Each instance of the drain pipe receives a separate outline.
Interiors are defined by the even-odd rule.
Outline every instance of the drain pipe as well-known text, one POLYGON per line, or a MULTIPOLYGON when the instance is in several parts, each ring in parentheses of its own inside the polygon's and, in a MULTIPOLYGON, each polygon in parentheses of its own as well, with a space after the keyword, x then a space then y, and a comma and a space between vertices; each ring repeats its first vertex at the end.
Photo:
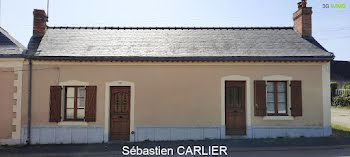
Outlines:
POLYGON ((27 120, 28 118, 27 135, 27 141, 26 141, 29 146, 31 142, 31 105, 32 101, 31 103, 32 93, 32 61, 31 59, 27 60, 29 61, 29 68, 28 72, 29 70, 28 86, 28 116, 27 120))

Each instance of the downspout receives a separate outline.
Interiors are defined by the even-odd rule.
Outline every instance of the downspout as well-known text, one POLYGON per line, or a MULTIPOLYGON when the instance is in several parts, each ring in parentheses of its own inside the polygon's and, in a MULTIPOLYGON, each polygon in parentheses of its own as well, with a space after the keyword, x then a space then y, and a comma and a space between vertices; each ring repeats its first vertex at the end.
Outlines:
POLYGON ((29 70, 28 86, 28 119, 27 117, 28 121, 27 134, 27 141, 26 141, 29 146, 31 142, 31 106, 32 90, 32 60, 30 59, 28 60, 29 64, 29 68, 28 72, 29 70))
MULTIPOLYGON (((40 42, 45 33, 47 28, 46 21, 47 23, 48 19, 44 10, 34 9, 33 13, 34 17, 33 22, 33 35, 31 39, 36 39, 40 38, 40 42)), ((28 58, 29 67, 28 72, 29 72, 28 83, 28 109, 27 120, 28 118, 27 127, 27 140, 26 142, 29 146, 31 143, 31 115, 32 95, 32 62, 31 55, 33 55, 38 51, 34 51, 34 54, 26 53, 26 54, 30 55, 26 58, 28 58)), ((37 50, 38 47, 32 48, 36 50, 37 50)), ((29 44, 30 44, 29 42, 28 46, 29 48, 29 44)))

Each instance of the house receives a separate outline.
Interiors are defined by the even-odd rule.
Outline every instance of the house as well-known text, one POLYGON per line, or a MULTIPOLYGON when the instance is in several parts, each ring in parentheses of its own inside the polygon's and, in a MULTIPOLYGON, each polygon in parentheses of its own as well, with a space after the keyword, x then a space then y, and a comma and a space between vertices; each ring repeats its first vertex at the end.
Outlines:
POLYGON ((350 62, 348 61, 332 61, 331 64, 331 82, 336 82, 338 84, 338 88, 341 88, 343 85, 350 84, 350 62))
POLYGON ((330 77, 329 66, 335 55, 325 50, 312 36, 311 21, 312 8, 301 5, 293 15, 294 27, 129 27, 46 27, 47 16, 43 10, 34 10, 34 31, 25 55, 26 59, 23 86, 23 108, 30 108, 30 111, 22 110, 22 125, 21 142, 46 144, 51 143, 97 143, 115 140, 138 141, 151 140, 224 139, 234 137, 258 138, 295 137, 318 137, 331 135, 330 110, 330 77), (25 91, 32 91, 29 97, 25 91))
POLYGON ((0 27, 0 116, 1 114, 0 123, 0 145, 5 144, 16 144, 20 143, 21 127, 21 107, 22 85, 22 78, 23 60, 22 53, 26 48, 11 36, 7 31, 0 27))
POLYGON ((343 89, 347 87, 343 87, 350 84, 350 62, 348 61, 335 61, 335 60, 331 62, 331 82, 335 82, 337 84, 334 84, 335 88, 333 92, 332 93, 332 98, 333 96, 342 95, 348 93, 350 94, 350 89, 343 89))

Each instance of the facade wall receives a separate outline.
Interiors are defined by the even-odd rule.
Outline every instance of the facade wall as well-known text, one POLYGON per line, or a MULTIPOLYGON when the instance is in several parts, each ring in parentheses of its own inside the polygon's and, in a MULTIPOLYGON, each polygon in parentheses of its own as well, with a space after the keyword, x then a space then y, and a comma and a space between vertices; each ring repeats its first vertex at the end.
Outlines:
MULTIPOLYGON (((110 63, 102 62, 57 62, 33 61, 33 69, 42 69, 33 71, 32 114, 32 126, 37 127, 55 127, 59 124, 49 122, 49 88, 53 85, 58 85, 62 82, 76 80, 97 86, 97 113, 96 122, 90 122, 85 125, 95 127, 104 126, 104 141, 108 141, 108 127, 106 121, 106 101, 106 83, 115 81, 131 82, 134 86, 134 101, 133 126, 129 131, 135 131, 135 135, 132 135, 131 140, 152 139, 152 131, 157 130, 165 136, 174 134, 186 139, 183 135, 193 131, 201 132, 201 138, 211 137, 216 138, 224 137, 224 120, 223 122, 221 83, 223 77, 238 75, 249 79, 249 101, 246 105, 249 109, 247 127, 247 136, 254 137, 254 128, 260 129, 267 127, 281 127, 279 131, 288 129, 288 127, 300 127, 304 129, 320 129, 322 133, 324 128, 331 125, 326 122, 328 112, 324 112, 326 97, 324 100, 324 81, 323 77, 327 76, 324 68, 328 63, 276 63, 272 62, 228 63, 136 63, 130 62, 122 63, 114 62, 110 63), (269 120, 254 116, 254 80, 262 80, 267 77, 276 75, 289 77, 293 80, 302 80, 302 86, 303 116, 285 120, 269 120), (205 132, 213 132, 205 136, 205 132), (201 129, 193 130, 195 126, 201 129)), ((27 121, 27 113, 23 109, 22 116, 22 124, 25 128, 27 121)), ((23 77, 24 91, 27 91, 27 77, 23 77)), ((24 101, 23 106, 26 109, 26 93, 22 95, 24 101)))
POLYGON ((14 68, 0 68, 1 73, 0 78, 0 88, 3 90, 0 90, 0 97, 1 103, 0 107, 1 107, 0 111, 0 115, 2 116, 0 119, 0 138, 11 138, 12 134, 12 118, 16 116, 12 113, 13 108, 13 105, 17 104, 16 103, 16 102, 13 98, 13 93, 17 90, 14 86, 13 84, 14 82, 17 78, 16 74, 13 72, 14 68), (4 71, 8 71, 9 72, 4 72, 4 71))
POLYGON ((19 143, 21 128, 21 106, 22 84, 22 75, 23 59, 8 59, 0 58, 0 116, 1 114, 0 123, 0 144, 15 144, 19 143))

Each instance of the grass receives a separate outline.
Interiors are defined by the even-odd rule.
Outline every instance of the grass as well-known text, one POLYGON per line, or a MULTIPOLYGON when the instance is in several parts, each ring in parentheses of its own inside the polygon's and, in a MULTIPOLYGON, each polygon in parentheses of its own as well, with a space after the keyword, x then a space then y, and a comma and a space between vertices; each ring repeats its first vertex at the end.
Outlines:
POLYGON ((350 106, 341 106, 337 105, 339 106, 331 106, 332 108, 336 108, 343 109, 350 110, 350 106))
POLYGON ((344 137, 350 137, 350 128, 345 127, 340 125, 335 124, 331 124, 332 128, 332 130, 333 136, 344 137))

